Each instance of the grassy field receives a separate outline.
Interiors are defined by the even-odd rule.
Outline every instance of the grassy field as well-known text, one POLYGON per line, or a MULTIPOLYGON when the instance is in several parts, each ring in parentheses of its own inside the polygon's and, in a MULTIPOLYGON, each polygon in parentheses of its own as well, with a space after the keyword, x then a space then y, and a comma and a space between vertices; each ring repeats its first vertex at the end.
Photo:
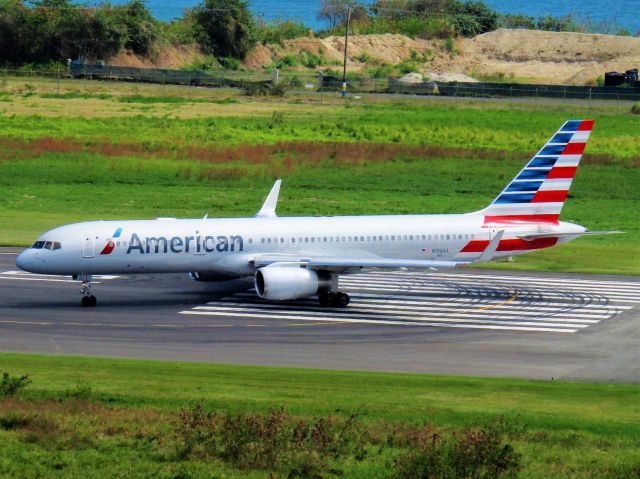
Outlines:
POLYGON ((411 429, 427 423, 444 435, 497 425, 504 444, 509 444, 521 456, 519 478, 610 478, 637 477, 640 472, 640 451, 637 440, 640 430, 640 388, 630 385, 581 384, 501 379, 487 379, 397 374, 339 372, 163 362, 0 354, 0 370, 16 375, 29 374, 33 382, 18 398, 0 400, 0 477, 103 477, 108 470, 109 477, 288 477, 280 468, 271 476, 269 469, 250 467, 241 468, 226 461, 198 456, 181 457, 175 453, 181 440, 176 435, 181 409, 200 402, 205 410, 237 414, 268 414, 269 410, 283 408, 297 421, 331 416, 338 424, 357 412, 357 427, 361 450, 356 454, 346 453, 333 461, 323 477, 383 478, 396 476, 395 460, 412 447, 396 441, 411 429))
MULTIPOLYGON (((253 215, 276 176, 285 180, 278 212, 282 215, 445 213, 472 211, 486 206, 563 121, 577 113, 555 106, 542 111, 524 103, 506 111, 503 104, 412 102, 384 99, 364 103, 318 104, 295 98, 254 100, 229 92, 213 92, 197 89, 185 97, 185 88, 149 87, 83 82, 101 90, 73 91, 66 85, 61 96, 37 89, 26 94, 7 87, 0 101, 0 207, 0 245, 27 245, 41 232, 58 224, 81 220, 173 216, 183 217, 253 215)), ((526 269, 640 274, 640 226, 635 207, 640 199, 640 155, 638 148, 640 117, 608 113, 595 114, 596 127, 561 219, 579 223, 591 229, 623 229, 626 235, 587 238, 495 266, 526 269)))

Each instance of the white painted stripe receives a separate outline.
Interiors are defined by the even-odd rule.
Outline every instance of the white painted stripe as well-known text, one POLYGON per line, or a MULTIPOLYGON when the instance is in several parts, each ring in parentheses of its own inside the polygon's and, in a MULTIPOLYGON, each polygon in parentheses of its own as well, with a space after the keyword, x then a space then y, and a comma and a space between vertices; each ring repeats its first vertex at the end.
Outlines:
POLYGON ((635 296, 640 297, 640 288, 623 286, 607 286, 603 284, 595 285, 583 284, 579 285, 563 284, 560 288, 554 282, 546 281, 533 281, 526 283, 515 283, 506 279, 496 279, 491 282, 479 282, 472 278, 462 278, 456 279, 452 278, 456 286, 475 286, 479 288, 503 287, 508 288, 542 293, 549 292, 560 292, 565 291, 572 294, 577 292, 587 294, 611 295, 626 296, 635 296))
MULTIPOLYGON (((640 291, 640 283, 608 281, 603 280, 601 281, 581 280, 572 278, 559 278, 531 277, 531 278, 516 276, 500 276, 490 272, 485 275, 459 273, 437 272, 425 272, 414 275, 418 278, 427 276, 431 278, 441 278, 451 281, 471 281, 475 284, 481 285, 487 282, 508 282, 509 285, 531 285, 536 286, 540 284, 550 286, 557 287, 557 282, 562 280, 562 287, 568 286, 588 288, 593 287, 601 289, 606 289, 640 291)), ((399 279, 410 279, 412 276, 400 275, 393 271, 389 271, 389 276, 393 276, 399 279)), ((352 277, 362 277, 359 275, 352 277)), ((380 278, 385 277, 381 275, 380 278)))
MULTIPOLYGON (((49 282, 70 283, 78 283, 78 281, 74 280, 51 279, 45 278, 38 278, 22 277, 0 276, 0 280, 2 279, 6 280, 25 281, 36 281, 49 282)), ((101 284, 100 282, 96 281, 92 281, 92 284, 101 284)))
MULTIPOLYGON (((563 281, 562 287, 566 286, 563 282, 568 281, 572 283, 591 284, 599 286, 607 285, 624 286, 628 286, 636 288, 640 291, 640 279, 636 282, 624 282, 613 280, 591 280, 576 278, 544 277, 508 276, 495 274, 494 272, 487 271, 487 274, 444 273, 439 272, 435 273, 428 273, 429 276, 436 277, 449 277, 454 279, 459 278, 473 278, 481 280, 496 280, 500 279, 513 281, 540 282, 545 282, 557 286, 557 281, 563 281)), ((409 273, 391 271, 389 274, 398 276, 401 275, 406 275, 409 273)))
MULTIPOLYGON (((13 275, 20 276, 41 277, 50 277, 67 278, 72 276, 70 275, 52 275, 32 273, 18 270, 8 271, 0 272, 0 275, 13 275)), ((116 279, 121 276, 109 275, 93 275, 92 278, 108 279, 108 280, 112 279, 116 279)))
POLYGON ((591 131, 576 131, 573 135, 570 141, 570 143, 585 143, 588 141, 591 131))
MULTIPOLYGON (((566 302, 550 302, 542 300, 534 299, 530 301, 517 299, 509 303, 509 305, 551 309, 553 306, 566 308, 569 307, 587 307, 594 310, 600 310, 621 309, 626 310, 633 309, 633 306, 625 306, 621 305, 611 306, 594 304, 590 303, 586 304, 566 302)), ((404 304, 416 302, 415 303, 423 304, 423 300, 420 296, 398 295, 382 295, 371 293, 358 292, 351 298, 358 298, 362 297, 369 301, 376 301, 370 298, 378 298, 382 302, 404 304)), ((488 301, 482 298, 479 302, 477 298, 475 300, 470 298, 466 302, 478 305, 487 304, 492 304, 488 301)), ((441 302, 434 302, 426 301, 425 304, 444 304, 441 302)), ((255 293, 248 293, 247 296, 256 297, 255 293)), ((447 305, 452 299, 446 299, 447 305)), ((465 304, 455 304, 461 307, 465 304)))
MULTIPOLYGON (((381 309, 392 309, 391 313, 386 313, 384 317, 392 317, 397 319, 416 320, 420 318, 437 319, 443 321, 488 322, 492 323, 496 321, 500 324, 539 324, 546 323, 557 327, 563 323, 573 323, 586 325, 598 323, 603 319, 608 319, 611 315, 603 316, 599 318, 581 319, 575 317, 557 318, 553 316, 542 316, 535 318, 522 318, 518 315, 500 314, 484 314, 480 311, 472 312, 461 312, 445 311, 443 317, 435 311, 425 311, 425 313, 419 313, 415 311, 409 310, 412 315, 406 316, 408 308, 397 308, 367 307, 359 304, 351 306, 348 310, 338 309, 331 309, 332 314, 339 316, 359 317, 372 318, 371 312, 376 313, 381 309), (403 314, 394 314, 395 310, 403 314), (428 312, 433 314, 424 314, 428 312)), ((240 310, 244 311, 275 310, 284 314, 297 314, 326 315, 327 308, 316 307, 316 309, 310 310, 306 309, 301 311, 301 305, 293 305, 261 303, 250 304, 229 302, 225 301, 211 306, 198 306, 192 309, 199 310, 240 310)))
MULTIPOLYGON (((385 320, 375 320, 351 319, 347 318, 341 319, 337 319, 330 317, 323 317, 313 318, 306 316, 289 316, 286 318, 276 317, 269 315, 249 313, 242 313, 242 317, 247 317, 265 319, 279 319, 311 321, 320 321, 344 323, 381 324, 400 326, 427 326, 470 329, 504 330, 517 331, 543 332, 576 333, 578 329, 549 328, 543 327, 528 327, 506 326, 478 324, 460 324, 433 322, 401 322, 385 320)), ((196 311, 188 310, 190 311, 182 311, 178 314, 193 315, 218 316, 227 316, 238 317, 238 313, 228 312, 218 312, 196 311)))
MULTIPOLYGON (((518 290, 521 289, 525 294, 529 291, 543 293, 547 291, 560 293, 562 289, 558 290, 556 284, 551 284, 547 281, 541 281, 531 285, 527 283, 515 283, 509 280, 479 281, 475 279, 464 278, 460 277, 455 279, 455 283, 451 280, 446 280, 442 282, 437 282, 437 275, 433 275, 429 277, 424 277, 418 280, 408 279, 383 278, 363 279, 357 275, 352 276, 343 276, 340 280, 340 284, 358 284, 390 286, 395 285, 406 287, 415 285, 424 288, 432 288, 436 290, 445 290, 450 291, 454 290, 459 286, 464 286, 469 285, 476 288, 480 292, 487 288, 495 288, 499 287, 518 290), (534 290, 528 290, 532 287, 538 288, 534 290)), ((577 286, 563 285, 563 288, 572 293, 577 290, 584 293, 589 293, 594 292, 600 294, 609 293, 615 295, 635 295, 640 297, 640 288, 632 287, 610 287, 603 289, 601 283, 597 286, 577 286)))
MULTIPOLYGON (((571 311, 581 311, 587 307, 593 315, 610 313, 610 315, 618 314, 622 310, 632 309, 634 306, 611 305, 585 304, 566 302, 551 302, 536 300, 531 301, 521 300, 514 300, 504 306, 495 303, 502 298, 459 298, 455 297, 440 301, 429 301, 418 295, 413 296, 402 294, 378 294, 359 291, 351 294, 352 302, 361 299, 368 304, 392 304, 405 305, 410 308, 415 307, 409 305, 424 306, 441 306, 445 304, 451 310, 457 310, 471 306, 478 308, 488 306, 495 308, 509 308, 509 306, 531 308, 541 312, 566 310, 571 311)), ((252 299, 257 299, 256 292, 235 293, 231 298, 245 297, 252 299)), ((306 301, 302 299, 296 301, 311 305, 318 304, 316 299, 306 301)), ((211 302, 206 304, 215 305, 219 302, 211 302)))
MULTIPOLYGON (((408 284, 407 287, 401 289, 392 287, 378 286, 368 286, 365 284, 353 284, 352 287, 357 290, 370 291, 381 291, 392 292, 397 291, 401 292, 432 293, 440 294, 443 290, 438 290, 434 288, 408 284)), ((599 292, 603 300, 607 299, 610 300, 630 302, 640 301, 639 295, 627 295, 608 293, 605 298, 604 294, 599 292)), ((571 299, 560 292, 556 293, 549 289, 544 291, 536 290, 536 292, 540 293, 544 299, 548 298, 559 299, 571 299)), ((488 293, 489 294, 472 293, 474 298, 479 298, 496 297, 488 293)), ((341 283, 348 288, 349 283, 341 283)), ((446 291, 451 294, 451 289, 446 291)), ((579 288, 574 291, 581 291, 579 288)))

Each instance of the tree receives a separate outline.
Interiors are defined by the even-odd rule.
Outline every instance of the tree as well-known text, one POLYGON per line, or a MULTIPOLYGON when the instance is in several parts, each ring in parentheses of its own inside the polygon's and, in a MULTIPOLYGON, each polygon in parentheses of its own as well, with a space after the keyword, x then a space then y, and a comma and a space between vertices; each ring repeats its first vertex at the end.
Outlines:
POLYGON ((196 37, 203 49, 219 57, 230 57, 242 59, 255 45, 257 41, 257 31, 255 21, 250 12, 248 1, 244 0, 205 0, 204 4, 196 6, 192 12, 197 28, 196 37))
POLYGON ((465 37, 471 37, 498 29, 498 24, 499 14, 481 1, 470 1, 450 0, 447 6, 447 13, 451 16, 452 20, 457 27, 458 32, 465 37))
POLYGON ((321 6, 317 18, 322 21, 327 21, 329 26, 329 30, 331 30, 346 22, 349 10, 353 5, 353 0, 321 0, 321 6))
POLYGON ((126 36, 124 40, 124 47, 140 55, 148 55, 154 43, 158 36, 158 31, 156 23, 150 12, 145 6, 142 0, 131 0, 123 6, 114 7, 115 14, 118 18, 118 23, 124 25, 126 32, 126 36))

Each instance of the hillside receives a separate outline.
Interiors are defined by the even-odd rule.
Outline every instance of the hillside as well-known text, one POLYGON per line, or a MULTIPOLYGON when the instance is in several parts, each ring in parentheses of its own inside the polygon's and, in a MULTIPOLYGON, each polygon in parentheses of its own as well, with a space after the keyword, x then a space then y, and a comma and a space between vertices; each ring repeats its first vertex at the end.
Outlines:
MULTIPOLYGON (((349 71, 365 73, 371 69, 404 64, 404 68, 414 69, 424 74, 435 73, 465 74, 474 77, 496 77, 520 79, 536 83, 554 83, 579 85, 592 84, 607 71, 621 71, 640 67, 640 38, 606 35, 540 31, 499 29, 470 39, 460 38, 454 41, 414 39, 397 34, 355 35, 349 38, 349 71)), ((259 70, 284 62, 286 69, 297 71, 337 68, 342 64, 344 37, 331 36, 326 38, 306 37, 284 41, 280 44, 258 45, 245 60, 244 65, 246 69, 259 70)), ((204 60, 204 55, 194 46, 168 46, 153 60, 143 60, 131 54, 120 53, 109 62, 114 65, 174 68, 204 60)))

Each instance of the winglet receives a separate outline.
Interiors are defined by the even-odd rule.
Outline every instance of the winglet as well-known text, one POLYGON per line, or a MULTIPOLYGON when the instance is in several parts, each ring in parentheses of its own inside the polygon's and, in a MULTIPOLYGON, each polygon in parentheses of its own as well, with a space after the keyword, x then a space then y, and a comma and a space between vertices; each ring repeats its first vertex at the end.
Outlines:
POLYGON ((505 231, 504 230, 500 230, 491 241, 487 247, 481 255, 476 262, 487 262, 492 260, 502 238, 505 231))
POLYGON ((279 193, 281 182, 279 178, 274 184, 271 190, 262 207, 255 216, 258 217, 275 217, 277 216, 275 211, 276 209, 279 193))

